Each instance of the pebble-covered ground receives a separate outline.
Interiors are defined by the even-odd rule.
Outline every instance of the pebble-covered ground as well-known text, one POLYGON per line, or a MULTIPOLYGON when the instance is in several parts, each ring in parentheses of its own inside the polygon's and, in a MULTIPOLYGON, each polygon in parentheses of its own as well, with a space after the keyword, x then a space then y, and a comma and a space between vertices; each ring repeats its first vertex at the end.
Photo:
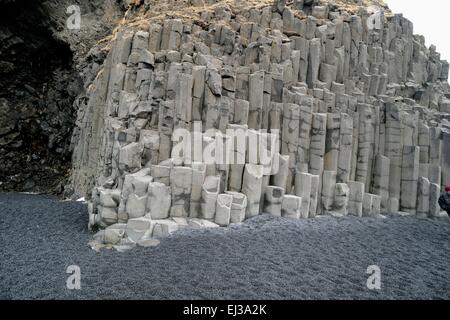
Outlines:
POLYGON ((86 245, 93 236, 87 229, 87 206, 80 202, 68 202, 45 196, 21 194, 0 194, 0 299, 307 299, 450 299, 450 278, 447 273, 450 257, 450 221, 393 216, 386 219, 348 217, 344 218, 324 217, 306 220, 294 220, 263 215, 229 228, 181 231, 163 240, 158 247, 134 249, 124 253, 109 250, 93 251, 86 245), (81 271, 81 290, 70 290, 66 288, 67 268, 71 265, 78 265, 81 271), (369 290, 366 283, 369 276, 366 272, 369 265, 378 265, 381 271, 381 290, 369 290))

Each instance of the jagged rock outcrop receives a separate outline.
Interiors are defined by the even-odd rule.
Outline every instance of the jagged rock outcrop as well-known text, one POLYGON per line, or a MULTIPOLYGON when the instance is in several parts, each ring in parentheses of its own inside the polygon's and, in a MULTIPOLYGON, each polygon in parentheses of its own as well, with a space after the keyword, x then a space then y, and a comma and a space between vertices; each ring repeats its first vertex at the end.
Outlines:
POLYGON ((287 217, 304 218, 334 212, 342 215, 373 216, 381 213, 403 211, 413 214, 436 215, 436 194, 444 181, 450 181, 450 93, 448 83, 449 63, 441 61, 435 47, 426 48, 424 38, 413 34, 413 24, 401 15, 393 15, 384 7, 363 7, 359 1, 306 1, 244 2, 194 0, 190 1, 147 2, 152 9, 143 17, 123 24, 116 32, 102 69, 88 88, 86 103, 80 108, 73 138, 74 149, 71 188, 75 195, 87 195, 90 200, 90 225, 108 226, 143 219, 151 228, 154 210, 171 226, 176 218, 184 224, 191 219, 201 219, 225 225, 266 212, 287 217), (161 212, 151 204, 156 192, 161 198, 161 212))

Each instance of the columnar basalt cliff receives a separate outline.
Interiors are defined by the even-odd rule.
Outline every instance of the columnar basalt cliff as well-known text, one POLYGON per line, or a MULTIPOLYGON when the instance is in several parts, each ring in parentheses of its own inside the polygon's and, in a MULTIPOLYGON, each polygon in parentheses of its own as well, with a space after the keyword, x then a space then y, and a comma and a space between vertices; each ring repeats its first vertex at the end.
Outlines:
POLYGON ((324 214, 370 216, 401 211, 412 214, 432 216, 438 215, 437 197, 444 182, 450 180, 450 92, 448 82, 449 63, 442 61, 434 46, 427 48, 423 37, 413 34, 413 24, 401 15, 392 15, 384 5, 374 1, 300 1, 192 1, 145 1, 149 8, 145 16, 127 20, 115 31, 110 50, 100 72, 88 86, 87 99, 80 107, 73 139, 73 169, 70 190, 75 196, 87 196, 89 203, 89 225, 103 227, 96 240, 120 246, 139 243, 167 234, 181 227, 224 226, 263 213, 295 218, 306 218, 324 214), (244 161, 212 163, 200 160, 191 152, 177 152, 178 138, 173 137, 175 132, 197 132, 220 133, 199 138, 201 147, 215 146, 215 154, 225 154, 244 161), (252 150, 269 146, 273 153, 266 162, 260 156, 252 157, 252 150), (240 148, 224 142, 245 136, 240 148), (229 135, 230 129, 240 132, 237 136, 229 135))

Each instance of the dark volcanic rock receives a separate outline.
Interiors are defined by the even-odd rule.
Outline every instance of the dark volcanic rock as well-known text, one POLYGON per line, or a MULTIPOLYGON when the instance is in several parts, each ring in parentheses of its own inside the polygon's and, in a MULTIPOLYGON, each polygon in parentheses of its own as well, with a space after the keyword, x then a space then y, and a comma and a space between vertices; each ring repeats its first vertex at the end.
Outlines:
POLYGON ((78 31, 70 31, 64 26, 68 15, 65 11, 72 1, 1 0, 0 5, 0 190, 9 190, 60 193, 69 170, 71 157, 70 142, 76 116, 78 105, 75 99, 83 90, 84 78, 99 70, 91 70, 92 59, 85 59, 86 55, 99 39, 110 32, 116 13, 120 12, 119 4, 112 1, 77 1, 82 13, 82 28, 78 31))

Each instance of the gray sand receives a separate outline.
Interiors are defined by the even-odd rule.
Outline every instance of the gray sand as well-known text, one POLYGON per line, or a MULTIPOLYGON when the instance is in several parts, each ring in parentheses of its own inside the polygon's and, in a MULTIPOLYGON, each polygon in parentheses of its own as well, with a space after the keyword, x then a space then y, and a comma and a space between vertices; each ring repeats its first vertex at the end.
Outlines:
POLYGON ((227 229, 180 231, 165 239, 156 248, 137 248, 125 253, 107 250, 97 253, 86 246, 92 235, 87 229, 87 205, 77 202, 62 202, 52 197, 20 194, 0 194, 0 298, 7 299, 266 299, 409 299, 450 298, 450 278, 447 271, 450 260, 450 223, 446 221, 393 216, 386 219, 348 217, 344 218, 323 217, 309 220, 294 220, 263 215, 227 229), (77 264, 81 269, 81 290, 67 290, 66 285, 66 267, 77 264), (382 290, 369 290, 366 285, 368 265, 378 265, 381 269, 382 290))

